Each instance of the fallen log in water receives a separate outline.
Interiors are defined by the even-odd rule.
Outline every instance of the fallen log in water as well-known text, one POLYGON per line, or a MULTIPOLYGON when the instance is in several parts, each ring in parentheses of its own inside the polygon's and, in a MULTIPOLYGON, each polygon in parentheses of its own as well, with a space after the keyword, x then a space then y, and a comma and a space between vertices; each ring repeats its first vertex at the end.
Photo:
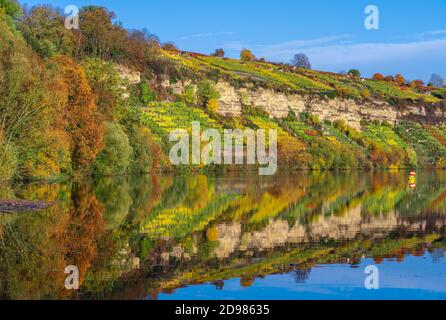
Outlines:
POLYGON ((31 211, 42 210, 47 208, 53 205, 54 204, 50 202, 38 201, 16 200, 0 200, 0 213, 15 213, 27 211, 31 211))

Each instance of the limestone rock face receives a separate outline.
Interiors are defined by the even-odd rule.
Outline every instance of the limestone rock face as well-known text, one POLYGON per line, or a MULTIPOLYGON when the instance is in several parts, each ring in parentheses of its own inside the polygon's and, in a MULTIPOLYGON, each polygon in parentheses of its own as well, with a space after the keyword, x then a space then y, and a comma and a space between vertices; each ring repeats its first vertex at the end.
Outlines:
POLYGON ((295 94, 289 94, 281 93, 268 89, 236 89, 226 82, 221 81, 215 86, 220 94, 218 113, 225 116, 240 116, 244 104, 260 108, 269 113, 272 117, 281 118, 286 117, 291 110, 298 114, 304 111, 318 115, 321 120, 346 120, 351 127, 359 128, 362 119, 385 121, 393 124, 403 119, 415 119, 422 122, 444 123, 446 119, 443 111, 437 110, 429 110, 429 107, 410 105, 399 108, 391 105, 384 101, 373 100, 360 102, 350 99, 337 98, 333 99, 306 96, 295 94))
POLYGON ((126 80, 131 84, 136 84, 140 83, 141 79, 141 75, 140 72, 133 70, 122 65, 117 65, 116 68, 118 71, 122 79, 126 80))
MULTIPOLYGON (((232 117, 241 115, 243 106, 251 106, 259 108, 265 111, 273 117, 278 118, 285 118, 292 109, 296 114, 307 112, 318 115, 321 120, 327 120, 331 121, 340 120, 345 120, 351 127, 360 128, 361 120, 369 120, 386 121, 391 124, 394 124, 401 120, 407 119, 417 121, 423 123, 446 123, 446 116, 444 111, 420 105, 407 105, 402 108, 395 107, 384 101, 377 100, 357 101, 350 99, 337 98, 333 99, 295 94, 287 94, 268 89, 259 88, 255 89, 251 87, 238 89, 232 86, 228 82, 220 81, 216 84, 216 89, 220 94, 218 114, 225 116, 232 117)), ((192 84, 191 81, 172 83, 171 84, 167 78, 163 80, 163 87, 170 88, 173 93, 177 95, 181 94, 187 86, 192 84)))

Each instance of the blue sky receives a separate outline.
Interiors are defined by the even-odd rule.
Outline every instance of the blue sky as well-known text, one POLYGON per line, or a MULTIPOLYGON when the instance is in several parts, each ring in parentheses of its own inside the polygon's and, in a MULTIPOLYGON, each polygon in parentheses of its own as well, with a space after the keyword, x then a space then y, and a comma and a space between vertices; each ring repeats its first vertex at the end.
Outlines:
POLYGON ((446 0, 366 0, 229 0, 222 1, 198 0, 126 0, 20 0, 30 6, 41 3, 50 4, 62 8, 68 5, 82 6, 88 4, 105 6, 116 13, 119 20, 128 28, 146 28, 151 32, 159 36, 162 41, 174 41, 181 49, 200 52, 209 53, 218 47, 224 48, 228 56, 237 57, 240 49, 246 47, 251 48, 256 55, 275 61, 289 61, 294 53, 301 52, 308 54, 314 69, 336 72, 358 67, 367 77, 376 72, 387 74, 403 73, 409 79, 420 78, 427 81, 432 73, 441 73, 446 79, 446 0), (380 30, 368 30, 364 27, 365 7, 371 4, 378 6, 380 13, 380 30))

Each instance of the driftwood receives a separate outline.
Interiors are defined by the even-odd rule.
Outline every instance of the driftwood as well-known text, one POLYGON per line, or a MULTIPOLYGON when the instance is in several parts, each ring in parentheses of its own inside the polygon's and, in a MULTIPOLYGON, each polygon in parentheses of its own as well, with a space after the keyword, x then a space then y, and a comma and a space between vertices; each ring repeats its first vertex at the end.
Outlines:
POLYGON ((0 200, 0 213, 15 213, 27 211, 31 211, 42 210, 47 208, 53 205, 55 203, 39 201, 16 200, 0 200))

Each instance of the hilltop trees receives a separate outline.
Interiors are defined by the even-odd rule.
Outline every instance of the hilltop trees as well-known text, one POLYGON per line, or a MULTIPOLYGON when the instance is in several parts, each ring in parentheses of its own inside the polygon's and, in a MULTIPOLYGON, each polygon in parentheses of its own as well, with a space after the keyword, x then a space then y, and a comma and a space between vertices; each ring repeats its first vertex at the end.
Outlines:
POLYGON ((247 62, 251 62, 255 60, 255 55, 250 51, 252 50, 247 49, 243 49, 240 54, 240 59, 243 61, 247 62))
POLYGON ((291 62, 291 63, 293 66, 305 69, 311 69, 312 67, 308 57, 304 54, 303 53, 299 53, 295 55, 291 62))
POLYGON ((179 51, 178 48, 175 43, 171 42, 167 42, 163 44, 162 43, 162 48, 163 50, 172 51, 179 51))
POLYGON ((373 75, 373 79, 375 80, 379 80, 380 81, 384 80, 385 76, 380 73, 376 73, 373 75))
POLYGON ((431 78, 429 82, 429 85, 435 87, 440 88, 444 86, 445 84, 444 78, 441 75, 437 74, 432 74, 431 78))
POLYGON ((211 54, 211 56, 223 58, 225 55, 225 51, 221 48, 217 49, 216 49, 214 53, 211 54))
POLYGON ((409 86, 414 89, 418 89, 422 88, 425 84, 424 81, 420 80, 414 80, 410 82, 409 86))
POLYGON ((351 69, 348 71, 348 75, 355 78, 360 78, 361 76, 361 74, 359 70, 357 69, 351 69))
POLYGON ((401 74, 397 74, 394 79, 396 84, 400 86, 406 85, 406 80, 401 74))
POLYGON ((81 9, 79 15, 79 22, 82 27, 79 36, 81 41, 78 50, 78 54, 81 56, 92 56, 104 59, 110 58, 112 51, 112 48, 115 54, 118 47, 114 46, 114 41, 116 37, 111 35, 114 28, 112 20, 115 16, 113 13, 104 8, 95 6, 88 6, 81 9))
POLYGON ((73 55, 75 46, 73 33, 64 27, 64 19, 60 13, 49 6, 38 6, 31 9, 31 11, 22 19, 18 25, 18 29, 20 30, 27 41, 35 51, 44 57, 49 57, 55 54, 73 55))

